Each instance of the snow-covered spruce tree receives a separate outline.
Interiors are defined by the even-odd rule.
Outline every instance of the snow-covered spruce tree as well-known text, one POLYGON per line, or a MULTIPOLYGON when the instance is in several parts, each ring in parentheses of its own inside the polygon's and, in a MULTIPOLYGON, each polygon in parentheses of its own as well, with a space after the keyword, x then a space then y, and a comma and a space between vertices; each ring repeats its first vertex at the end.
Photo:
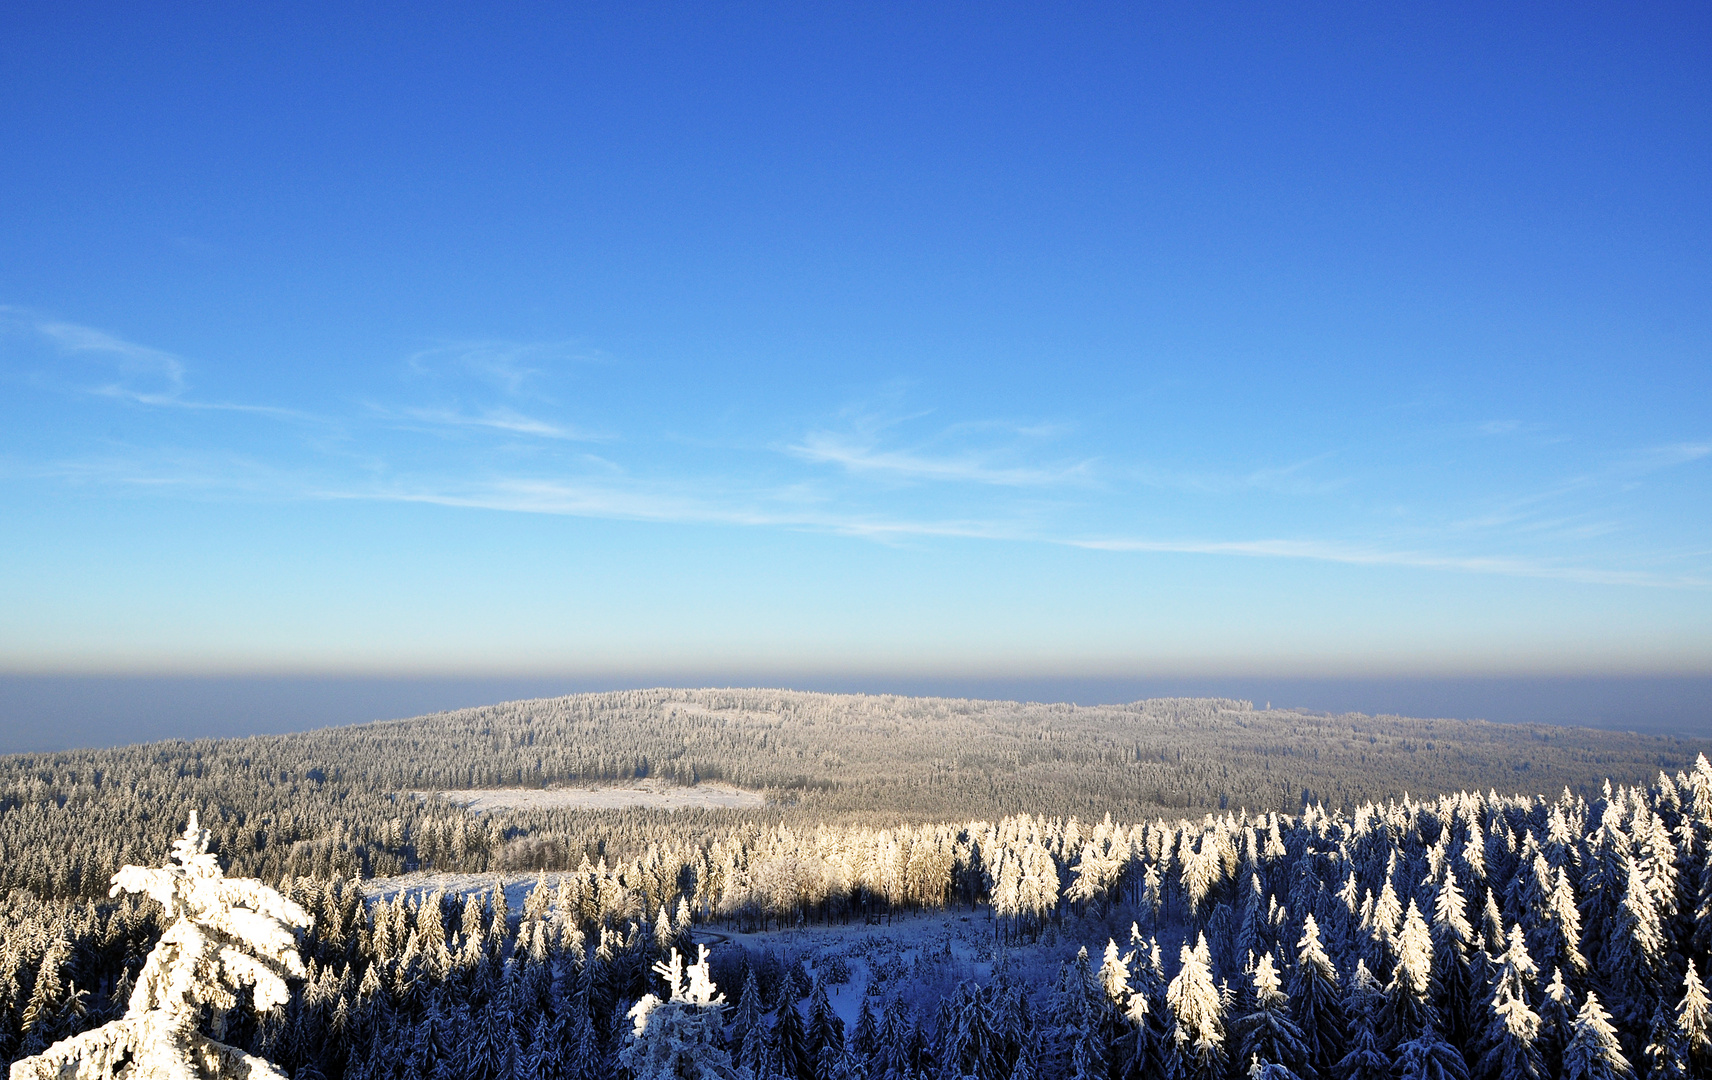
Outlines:
POLYGON ((1563 1077, 1567 1080, 1627 1080, 1634 1075, 1631 1065, 1623 1054, 1614 1029, 1596 994, 1589 992, 1574 1025, 1572 1037, 1563 1054, 1563 1077))
POLYGON ((1443 882, 1436 893, 1431 937, 1433 948, 1433 974, 1441 1026, 1450 1042, 1466 1046, 1480 1026, 1476 1022, 1479 1001, 1470 955, 1474 932, 1466 916, 1466 904, 1453 869, 1446 867, 1443 882))
POLYGON ((1309 1056, 1301 1030, 1289 1016, 1287 995, 1282 990, 1280 978, 1271 954, 1267 951, 1258 963, 1253 978, 1253 1011, 1239 1018, 1234 1025, 1239 1039, 1239 1061, 1249 1064, 1251 1072, 1262 1066, 1280 1066, 1283 1075, 1294 1076, 1302 1071, 1309 1056))
POLYGON ((161 904, 171 922, 146 960, 122 1018, 50 1046, 40 1054, 12 1063, 11 1080, 285 1080, 269 1062, 203 1035, 199 1029, 205 1007, 218 1019, 238 1004, 238 992, 248 986, 255 1011, 264 1014, 290 1000, 285 978, 305 976, 296 931, 311 925, 306 911, 257 879, 226 879, 216 857, 207 851, 209 837, 192 810, 186 830, 174 844, 172 858, 164 868, 123 867, 113 876, 111 894, 143 892, 161 904))
POLYGON ((797 1010, 795 991, 787 980, 780 991, 777 1014, 771 1035, 771 1054, 778 1072, 788 1080, 814 1080, 815 1063, 801 1015, 797 1010))
POLYGON ((1662 974, 1668 944, 1663 930, 1661 914, 1638 861, 1631 859, 1628 864, 1627 882, 1602 959, 1604 970, 1621 992, 1612 1004, 1620 1019, 1633 1027, 1643 1028, 1647 1023, 1663 992, 1662 974))
POLYGON ((1344 1005, 1349 1025, 1347 1043, 1349 1050, 1337 1066, 1335 1075, 1346 1080, 1389 1080, 1391 1061, 1381 1050, 1377 1030, 1378 1017, 1384 1000, 1376 982, 1368 972, 1364 960, 1358 960, 1344 1005))
POLYGON ((738 1075, 723 1044, 721 1012, 725 1000, 709 977, 706 946, 700 946, 698 962, 686 969, 680 954, 673 950, 669 961, 653 966, 670 990, 670 999, 663 1001, 653 993, 645 996, 627 1013, 634 1024, 629 1042, 619 1054, 619 1062, 638 1080, 730 1080, 738 1075))
POLYGON ((1517 923, 1510 928, 1506 952, 1500 957, 1489 1004, 1490 1018, 1484 1041, 1487 1048, 1482 1063, 1484 1074, 1508 1080, 1536 1080, 1543 1075, 1543 1061, 1537 1044, 1541 1025, 1540 1017, 1528 1006, 1529 994, 1537 969, 1528 955, 1522 927, 1517 923))
POLYGON ((1438 1023, 1430 997, 1433 953, 1430 934, 1415 902, 1412 898, 1396 941, 1396 961, 1392 979, 1384 991, 1385 1001, 1378 1028, 1383 1046, 1394 1047, 1419 1036, 1438 1023))
POLYGON ((1209 945, 1203 932, 1192 950, 1186 943, 1181 949, 1181 969, 1167 989, 1167 1003, 1174 1017, 1173 1041, 1183 1076, 1206 1080, 1217 1077, 1224 1071, 1226 1056, 1224 1044, 1224 1004, 1212 977, 1209 945))
POLYGON ((1561 1075, 1563 1050, 1573 1038, 1575 1018, 1578 1012, 1573 993, 1564 981, 1560 970, 1555 968, 1541 995, 1541 1034, 1538 1041, 1546 1075, 1555 1077, 1561 1075))
POLYGON ((956 988, 945 1015, 941 1039, 941 1058, 948 1072, 959 1077, 975 1077, 979 1080, 1002 1080, 1009 1075, 1012 1063, 1007 1056, 1003 1038, 994 1028, 994 1016, 988 995, 972 982, 966 980, 956 988))
POLYGON ((31 992, 19 1018, 19 1030, 22 1040, 20 1051, 26 1055, 37 1054, 69 1032, 86 1013, 83 1002, 87 995, 64 975, 72 949, 69 942, 61 935, 55 938, 42 955, 31 992))
POLYGON ((834 1056, 842 1056, 844 1049, 844 1023, 832 1006, 823 979, 816 976, 810 998, 810 1012, 807 1030, 810 1049, 818 1063, 829 1047, 834 1056))
POLYGON ((1324 949, 1318 924, 1310 913, 1304 920, 1297 961, 1290 988, 1294 1015, 1307 1052, 1307 1072, 1329 1077, 1344 1053, 1346 1019, 1339 994, 1337 970, 1324 949))
POLYGON ((1399 1080, 1468 1080, 1468 1070, 1461 1053, 1434 1030, 1429 1028, 1418 1037, 1403 1044, 1397 1049, 1398 1059, 1394 1071, 1399 1080))
POLYGON ((1662 1001, 1655 1009, 1642 1057, 1646 1064, 1645 1074, 1648 1080, 1689 1080, 1690 1074, 1687 1070, 1688 1056, 1686 1043, 1669 1010, 1662 1001))
MULTIPOLYGON (((1684 993, 1675 1013, 1675 1022, 1688 1058, 1683 1064, 1694 1077, 1712 1076, 1712 1009, 1709 1005, 1707 993, 1691 961, 1688 965, 1684 980, 1684 993)), ((1699 761, 1703 766, 1706 760, 1703 755, 1699 761)))

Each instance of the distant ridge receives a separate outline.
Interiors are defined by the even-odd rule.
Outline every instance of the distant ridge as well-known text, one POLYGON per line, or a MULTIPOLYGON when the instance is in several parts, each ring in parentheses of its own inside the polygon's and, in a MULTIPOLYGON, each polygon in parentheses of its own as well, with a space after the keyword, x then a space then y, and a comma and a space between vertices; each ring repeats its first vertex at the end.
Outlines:
POLYGON ((1548 726, 1263 710, 1236 699, 1175 698, 1096 706, 747 689, 657 689, 528 700, 297 734, 151 743, 132 747, 0 757, 0 887, 23 886, 47 895, 95 895, 122 860, 160 850, 192 808, 199 808, 236 873, 271 880, 294 873, 390 874, 416 865, 465 870, 559 865, 583 854, 616 854, 676 835, 749 820, 804 826, 993 819, 1016 813, 1138 820, 1301 808, 1306 802, 1342 807, 1414 793, 1472 790, 1527 794, 1595 793, 1605 780, 1631 785, 1688 767, 1712 742, 1548 726), (625 783, 646 777, 683 785, 715 780, 768 795, 763 809, 605 810, 524 807, 472 816, 459 805, 406 792, 625 783))

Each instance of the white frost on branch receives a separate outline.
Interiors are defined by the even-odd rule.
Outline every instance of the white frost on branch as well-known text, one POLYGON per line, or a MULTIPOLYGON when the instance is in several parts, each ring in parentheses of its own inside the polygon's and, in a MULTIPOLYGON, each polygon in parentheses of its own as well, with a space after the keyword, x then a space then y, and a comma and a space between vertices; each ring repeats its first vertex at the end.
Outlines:
POLYGON ((123 1018, 53 1045, 40 1054, 11 1064, 12 1080, 285 1080, 269 1062, 208 1038, 197 1030, 205 1006, 218 1016, 236 1006, 241 989, 250 988, 255 1009, 264 1013, 290 1000, 285 978, 305 976, 296 931, 310 926, 310 916, 300 907, 256 879, 226 879, 193 810, 185 833, 174 843, 172 859, 162 869, 127 866, 114 875, 111 893, 144 893, 160 903, 171 923, 145 961, 123 1018))
POLYGON ((674 948, 670 961, 653 965, 670 990, 670 1000, 663 1001, 652 993, 639 1000, 629 1013, 634 1026, 630 1041, 619 1054, 620 1063, 638 1080, 681 1080, 686 1077, 731 1080, 737 1076, 729 1052, 722 1047, 722 1012, 725 1000, 709 976, 707 948, 700 945, 697 963, 686 968, 682 957, 674 948))

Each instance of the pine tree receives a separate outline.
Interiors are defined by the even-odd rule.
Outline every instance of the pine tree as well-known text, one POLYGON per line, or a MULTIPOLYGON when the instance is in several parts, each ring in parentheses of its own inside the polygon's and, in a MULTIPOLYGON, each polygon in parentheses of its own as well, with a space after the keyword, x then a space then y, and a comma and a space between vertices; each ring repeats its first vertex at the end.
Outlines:
POLYGON ((1596 994, 1589 992, 1574 1025, 1572 1038, 1563 1053, 1563 1076, 1568 1080, 1628 1080, 1633 1074, 1631 1066, 1623 1054, 1609 1016, 1602 1007, 1596 994))
POLYGON ((1167 989, 1167 1003, 1174 1017, 1173 1043, 1185 1076, 1203 1080, 1211 1080, 1223 1071, 1225 1060, 1224 1033, 1224 1003, 1212 977, 1209 945, 1203 932, 1194 948, 1184 945, 1181 950, 1181 969, 1167 989))
POLYGON ((174 845, 172 860, 161 870, 126 865, 113 878, 113 892, 146 893, 159 903, 172 922, 146 960, 124 1017, 59 1043, 11 1065, 13 1080, 109 1077, 117 1063, 128 1059, 139 1074, 193 1078, 246 1070, 251 1077, 284 1079, 267 1061, 206 1037, 197 1030, 204 1008, 220 1015, 236 1006, 238 991, 247 987, 256 1011, 265 1013, 290 1000, 285 977, 305 977, 295 932, 312 922, 304 909, 255 879, 226 879, 215 856, 207 852, 210 836, 192 811, 186 831, 174 845))
MULTIPOLYGON (((1686 1054, 1685 1066, 1695 1078, 1712 1076, 1712 1009, 1709 1005, 1707 992, 1690 960, 1684 979, 1684 992, 1675 1014, 1674 1021, 1686 1054)), ((1702 765, 1706 760, 1703 754, 1699 759, 1702 765)))
MULTIPOLYGON (((653 970, 665 981, 671 995, 665 1002, 650 993, 640 1000, 628 1014, 634 1026, 628 1043, 619 1055, 619 1061, 636 1080, 680 1080, 687 1077, 715 1079, 737 1077, 732 1061, 723 1044, 721 1013, 724 1000, 708 975, 706 946, 702 946, 697 964, 685 968, 681 956, 674 951, 669 962, 656 963, 653 970)), ((802 1080, 813 1080, 812 1064, 802 1080)))
POLYGON ((791 992, 787 990, 782 996, 773 1028, 770 1051, 778 1071, 787 1080, 814 1080, 814 1058, 809 1045, 806 1031, 791 992))
POLYGON ((1294 1014, 1306 1051, 1306 1072, 1328 1076, 1344 1055, 1346 1018, 1338 988, 1338 972, 1323 947, 1318 923, 1310 913, 1304 920, 1302 935, 1298 943, 1297 963, 1291 981, 1290 991, 1294 1014))
POLYGON ((1300 1071, 1310 1059, 1302 1031, 1289 1016, 1289 1004, 1271 954, 1267 951, 1257 965, 1253 977, 1253 1010, 1237 1020, 1234 1026, 1239 1039, 1239 1060, 1253 1064, 1282 1066, 1293 1073, 1300 1071))
POLYGON ((1412 898, 1396 941, 1396 963, 1391 981, 1385 989, 1385 1002, 1380 1021, 1381 1044, 1392 1048, 1418 1037, 1436 1024, 1430 999, 1433 955, 1430 934, 1412 898))
POLYGON ((1336 1074, 1344 1080, 1390 1080, 1391 1062, 1380 1046, 1378 1024, 1383 998, 1375 982, 1367 971, 1364 960, 1358 960, 1345 1001, 1344 1010, 1349 1019, 1347 1044, 1349 1049, 1337 1066, 1336 1074))

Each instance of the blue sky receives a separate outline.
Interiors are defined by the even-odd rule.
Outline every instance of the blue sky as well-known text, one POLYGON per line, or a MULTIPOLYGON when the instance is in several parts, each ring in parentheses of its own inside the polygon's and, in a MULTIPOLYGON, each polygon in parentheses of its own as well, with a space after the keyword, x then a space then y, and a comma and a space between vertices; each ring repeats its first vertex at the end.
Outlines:
POLYGON ((22 672, 841 670, 911 673, 1473 673, 1712 672, 1712 12, 1700 5, 1175 5, 644 5, 103 7, 15 3, 0 22, 0 669, 22 672))

